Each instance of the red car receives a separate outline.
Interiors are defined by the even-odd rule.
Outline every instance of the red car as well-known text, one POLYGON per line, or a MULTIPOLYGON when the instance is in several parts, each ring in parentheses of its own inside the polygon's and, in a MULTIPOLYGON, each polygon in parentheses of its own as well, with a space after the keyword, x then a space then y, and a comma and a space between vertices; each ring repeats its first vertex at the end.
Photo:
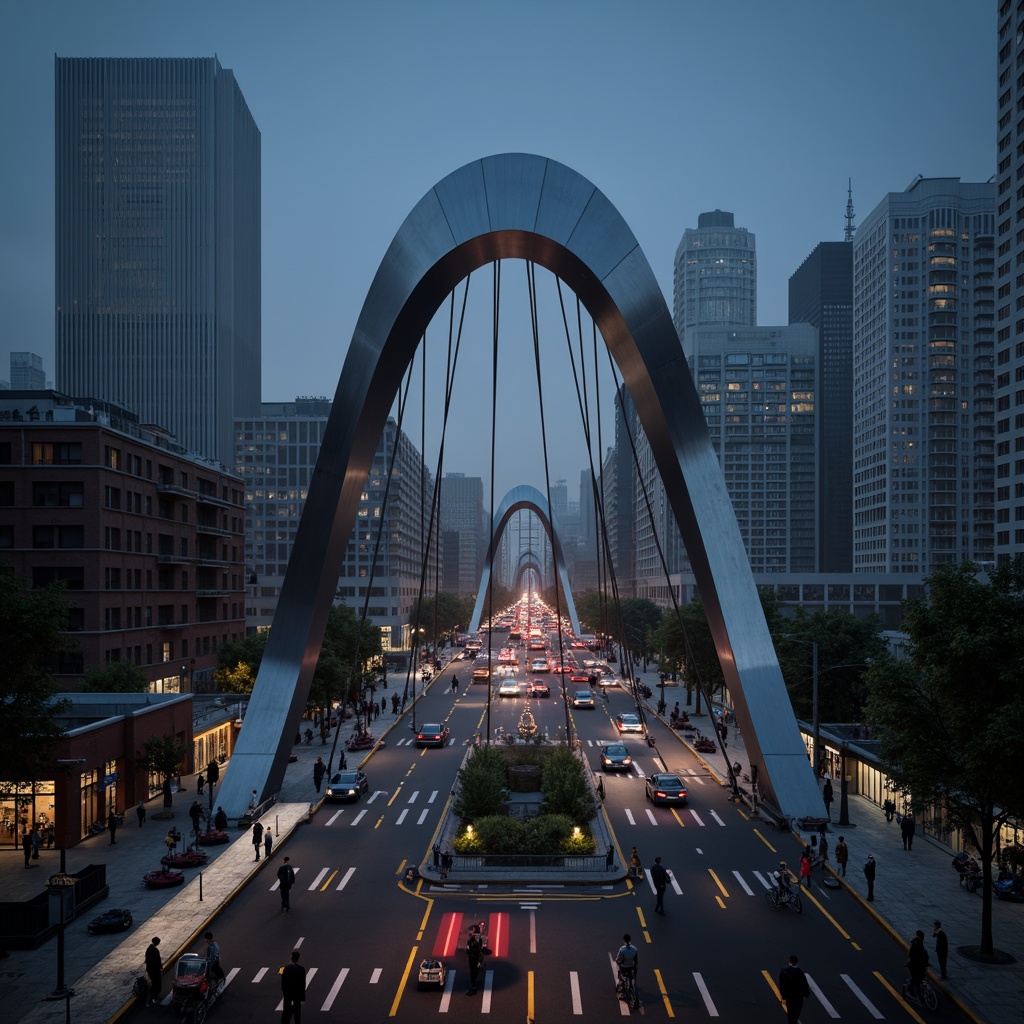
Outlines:
POLYGON ((546 697, 550 697, 550 689, 547 683, 539 679, 532 682, 530 688, 530 696, 535 698, 546 697))

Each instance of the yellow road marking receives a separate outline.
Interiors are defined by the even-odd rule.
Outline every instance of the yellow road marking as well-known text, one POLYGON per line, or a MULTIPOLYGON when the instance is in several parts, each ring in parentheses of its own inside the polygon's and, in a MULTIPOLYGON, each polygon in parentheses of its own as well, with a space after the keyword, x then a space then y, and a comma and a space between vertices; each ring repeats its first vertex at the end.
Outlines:
POLYGON ((839 924, 835 919, 813 895, 808 888, 803 892, 803 896, 810 900, 819 910, 833 925, 845 939, 849 940, 851 937, 839 924))
POLYGON ((534 971, 528 971, 528 996, 527 1019, 532 1022, 535 1019, 534 1008, 534 971))
POLYGON ((328 877, 323 885, 320 890, 322 892, 326 890, 333 880, 338 873, 338 869, 335 869, 328 877))
POLYGON ((431 912, 434 900, 428 898, 426 908, 418 930, 417 941, 421 941, 425 932, 428 919, 431 912))
POLYGON ((646 922, 645 917, 643 911, 641 907, 637 906, 636 909, 641 927, 646 929, 646 922))
POLYGON ((669 999, 666 987, 663 981, 660 969, 656 969, 654 973, 657 981, 658 987, 662 995, 663 1000, 667 1014, 670 1018, 675 1018, 674 1010, 669 999))
POLYGON ((851 941, 851 943, 854 949, 858 951, 862 951, 862 947, 855 941, 851 941))
POLYGON ((397 875, 402 875, 405 867, 407 863, 407 859, 403 859, 395 873, 397 875))
POLYGON ((762 974, 778 1001, 784 1006, 784 1002, 781 996, 781 994, 770 973, 766 970, 762 970, 762 974))
POLYGON ((708 869, 711 877, 725 898, 729 898, 729 894, 713 869, 708 869))
POLYGON ((400 980, 392 1006, 388 1016, 392 1017, 396 1016, 399 1004, 412 969, 419 946, 413 946, 404 971, 400 980))
POLYGON ((725 909, 725 904, 721 896, 716 895, 715 899, 720 908, 725 909))
POLYGON ((759 829, 754 829, 754 834, 758 836, 773 853, 779 852, 775 848, 760 831, 759 829))
POLYGON ((379 828, 385 818, 382 814, 377 821, 374 826, 375 829, 379 828))
POLYGON ((901 993, 894 989, 892 985, 876 970, 873 974, 876 978, 904 1008, 917 1024, 924 1024, 923 1020, 907 1002, 903 997, 901 993))
POLYGON ((686 827, 675 808, 671 808, 671 813, 676 820, 680 827, 686 827))
POLYGON ((393 795, 389 800, 386 806, 390 807, 400 794, 402 789, 402 784, 400 784, 393 795))

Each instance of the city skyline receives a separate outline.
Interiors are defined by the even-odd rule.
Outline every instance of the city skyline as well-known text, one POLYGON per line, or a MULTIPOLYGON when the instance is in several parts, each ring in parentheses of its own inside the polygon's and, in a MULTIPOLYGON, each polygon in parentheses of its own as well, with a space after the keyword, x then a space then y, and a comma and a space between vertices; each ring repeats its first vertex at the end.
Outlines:
MULTIPOLYGON (((848 179, 860 218, 918 174, 987 181, 995 171, 994 6, 957 3, 862 4, 833 14, 812 3, 722 4, 710 10, 656 2, 637 9, 620 3, 500 3, 484 6, 450 2, 429 6, 398 3, 367 9, 345 4, 314 4, 297 17, 270 4, 228 4, 145 11, 118 2, 93 11, 68 3, 23 6, 14 12, 3 49, 5 138, 16 139, 20 158, 4 165, 0 265, 6 326, 0 360, 13 351, 36 351, 53 377, 53 56, 214 56, 233 69, 263 138, 263 401, 288 401, 310 393, 333 397, 345 353, 370 282, 391 239, 412 207, 438 180, 472 159, 502 151, 537 152, 570 165, 599 187, 629 223, 671 307, 673 257, 682 235, 706 211, 725 209, 758 238, 758 323, 786 324, 787 280, 820 241, 842 239, 848 179)), ((521 481, 543 487, 542 464, 523 387, 535 377, 527 316, 510 313, 506 335, 521 335, 528 355, 504 366, 496 430, 531 434, 496 460, 495 481, 490 481, 489 414, 459 390, 453 399, 444 470, 482 475, 487 505, 521 481)), ((576 481, 587 451, 563 442, 549 452, 549 478, 576 481)), ((489 366, 489 307, 464 365, 489 366)), ((607 447, 611 424, 611 379, 606 370, 601 401, 607 447)), ((411 438, 419 445, 418 399, 410 395, 411 438)), ((556 315, 546 315, 541 332, 561 331, 556 315)), ((565 360, 544 372, 560 386, 565 360)), ((504 274, 523 293, 519 267, 504 274)))

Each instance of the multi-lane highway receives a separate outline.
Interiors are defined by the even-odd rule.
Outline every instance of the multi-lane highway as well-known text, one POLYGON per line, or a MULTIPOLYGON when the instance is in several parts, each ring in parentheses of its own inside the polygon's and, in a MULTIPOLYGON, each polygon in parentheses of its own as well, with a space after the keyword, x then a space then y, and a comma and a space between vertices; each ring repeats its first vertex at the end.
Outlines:
MULTIPOLYGON (((794 839, 749 819, 667 729, 655 724, 656 747, 617 732, 615 715, 634 709, 629 694, 615 687, 591 710, 571 710, 576 733, 597 772, 601 743, 625 741, 634 759, 630 772, 604 775, 605 809, 621 856, 636 846, 646 866, 659 854, 672 872, 663 916, 653 914, 654 896, 648 879, 606 886, 459 885, 457 871, 444 886, 425 884, 414 894, 400 884, 405 867, 426 860, 445 811, 458 769, 474 736, 490 726, 515 732, 530 680, 520 664, 521 697, 497 698, 498 680, 469 686, 469 662, 457 662, 433 682, 416 709, 417 723, 440 721, 451 730, 444 748, 417 749, 411 729, 397 729, 366 765, 370 792, 355 804, 323 805, 213 923, 230 981, 210 1020, 269 1019, 281 1003, 279 970, 297 948, 308 971, 305 1020, 375 1021, 472 1018, 548 1022, 584 1017, 589 1021, 613 1021, 630 1012, 615 996, 612 957, 628 931, 640 949, 639 986, 644 1017, 749 1022, 784 1018, 776 989, 778 972, 792 952, 799 956, 813 990, 802 1017, 804 1021, 921 1019, 899 998, 906 954, 848 893, 814 887, 803 895, 804 914, 769 909, 765 899, 768 875, 783 858, 795 868, 799 851, 794 839), (678 772, 690 791, 686 807, 653 807, 645 798, 644 777, 659 771, 678 772), (494 952, 485 961, 477 994, 469 996, 465 936, 474 922, 483 922, 494 952), (423 957, 439 957, 450 969, 444 990, 418 991, 415 970, 423 957), (286 852, 298 874, 289 913, 282 913, 274 872, 286 852), (461 682, 457 695, 450 689, 453 669, 461 682)), ((559 675, 548 674, 551 697, 529 701, 539 728, 556 736, 567 715, 559 675)), ((954 1006, 944 1005, 944 1020, 963 1020, 954 1006)))

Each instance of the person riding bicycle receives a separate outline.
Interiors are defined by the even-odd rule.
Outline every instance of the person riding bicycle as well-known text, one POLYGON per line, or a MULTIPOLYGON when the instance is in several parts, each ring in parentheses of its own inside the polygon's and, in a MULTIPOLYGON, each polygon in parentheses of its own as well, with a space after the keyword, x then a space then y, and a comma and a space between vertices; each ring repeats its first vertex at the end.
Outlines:
POLYGON ((631 941, 631 937, 629 933, 623 935, 623 944, 616 954, 615 961, 618 966, 620 978, 635 979, 638 965, 638 948, 631 941))
POLYGON ((911 990, 914 997, 920 1001, 921 997, 921 984, 925 977, 929 961, 928 952, 924 945, 924 932, 918 929, 909 945, 907 965, 909 969, 911 980, 911 990))
POLYGON ((790 882, 790 877, 786 861, 780 861, 778 869, 772 873, 771 877, 780 891, 780 898, 784 900, 789 898, 792 893, 790 882))

